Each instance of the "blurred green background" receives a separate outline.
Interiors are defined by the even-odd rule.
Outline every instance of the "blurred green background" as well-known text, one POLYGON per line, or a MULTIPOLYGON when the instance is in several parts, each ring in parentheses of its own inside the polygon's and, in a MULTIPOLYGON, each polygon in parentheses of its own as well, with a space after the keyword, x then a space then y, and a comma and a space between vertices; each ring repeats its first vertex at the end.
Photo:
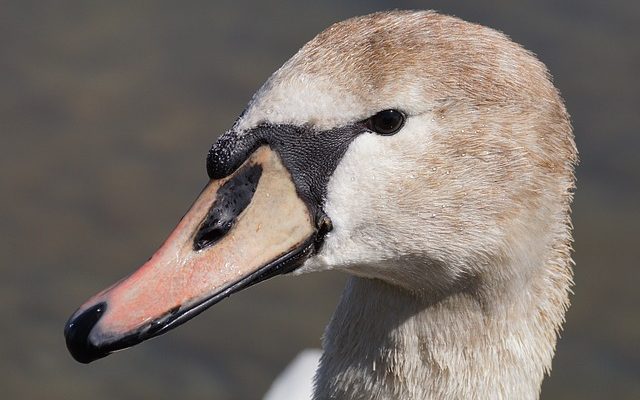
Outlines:
POLYGON ((213 140, 230 126, 260 84, 305 42, 333 22, 373 11, 394 8, 431 8, 499 29, 535 53, 549 66, 571 112, 581 159, 574 207, 576 278, 575 295, 554 363, 554 372, 543 384, 543 399, 640 399, 640 294, 638 272, 640 205, 640 112, 640 1, 498 1, 488 2, 402 1, 246 2, 234 1, 79 2, 0 1, 0 233, 0 333, 0 396, 4 399, 139 399, 254 399, 260 397, 280 370, 304 347, 319 347, 322 330, 337 302, 345 277, 334 273, 277 278, 236 295, 172 333, 87 366, 75 363, 67 353, 61 331, 69 314, 89 296, 127 274, 147 259, 177 222, 206 181, 205 156, 213 140))

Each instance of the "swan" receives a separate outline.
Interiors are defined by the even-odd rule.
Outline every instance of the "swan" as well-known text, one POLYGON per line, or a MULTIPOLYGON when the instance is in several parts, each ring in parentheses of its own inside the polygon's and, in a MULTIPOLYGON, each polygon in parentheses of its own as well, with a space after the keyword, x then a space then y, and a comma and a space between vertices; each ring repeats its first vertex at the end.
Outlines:
POLYGON ((208 184, 162 246, 139 270, 85 302, 64 325, 67 346, 74 359, 87 363, 171 330, 231 294, 277 274, 340 270, 350 275, 337 308, 324 333, 323 350, 315 377, 314 399, 467 399, 478 398, 537 399, 544 375, 550 372, 556 341, 568 306, 572 280, 570 207, 577 154, 568 114, 545 66, 534 55, 495 30, 429 11, 391 11, 358 17, 334 24, 307 43, 261 86, 232 127, 215 142, 207 157, 208 184))

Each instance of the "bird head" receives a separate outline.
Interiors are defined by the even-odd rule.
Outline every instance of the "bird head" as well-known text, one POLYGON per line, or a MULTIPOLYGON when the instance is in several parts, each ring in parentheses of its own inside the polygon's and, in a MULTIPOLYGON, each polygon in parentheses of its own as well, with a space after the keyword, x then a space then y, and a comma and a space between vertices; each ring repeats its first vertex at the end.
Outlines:
POLYGON ((366 278, 379 279, 418 295, 437 299, 458 291, 479 290, 497 280, 526 275, 526 270, 496 269, 494 260, 533 259, 537 246, 552 246, 558 233, 568 237, 568 209, 576 154, 566 110, 543 65, 534 56, 497 31, 434 13, 395 11, 355 18, 333 25, 306 44, 259 89, 232 127, 213 144, 207 159, 208 184, 162 246, 139 270, 87 301, 72 316, 64 329, 69 350, 79 362, 89 362, 172 329, 229 295, 272 276, 293 271, 297 273, 335 269, 366 278))

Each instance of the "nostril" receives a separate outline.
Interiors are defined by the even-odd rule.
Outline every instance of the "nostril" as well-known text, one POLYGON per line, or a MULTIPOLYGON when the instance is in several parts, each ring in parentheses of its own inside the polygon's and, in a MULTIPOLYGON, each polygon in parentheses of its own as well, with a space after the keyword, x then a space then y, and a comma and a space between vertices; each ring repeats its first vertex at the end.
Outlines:
POLYGON ((194 237, 193 250, 198 251, 213 245, 228 233, 235 223, 238 217, 249 204, 255 192, 262 173, 262 167, 259 165, 252 165, 244 167, 218 189, 215 202, 211 207, 203 221, 200 225, 194 237))
POLYGON ((232 218, 227 220, 216 220, 212 223, 209 224, 207 219, 194 238, 194 250, 200 250, 212 245, 222 238, 232 227, 234 221, 232 218))
POLYGON ((82 363, 88 363, 105 356, 109 353, 102 351, 89 341, 89 336, 93 328, 101 318, 105 311, 107 306, 105 302, 101 302, 85 310, 79 315, 71 317, 65 326, 64 332, 67 348, 75 360, 82 363))

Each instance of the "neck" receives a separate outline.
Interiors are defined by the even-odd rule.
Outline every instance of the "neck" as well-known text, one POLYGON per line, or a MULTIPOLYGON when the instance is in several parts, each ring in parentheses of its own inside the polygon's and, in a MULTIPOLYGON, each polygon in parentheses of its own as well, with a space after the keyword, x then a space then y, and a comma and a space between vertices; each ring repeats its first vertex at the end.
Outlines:
POLYGON ((503 398, 534 399, 538 397, 544 373, 549 372, 558 330, 564 318, 571 278, 568 264, 560 262, 536 269, 537 275, 527 277, 514 284, 497 289, 485 294, 457 293, 439 301, 429 301, 379 280, 352 277, 347 284, 340 303, 325 333, 324 351, 316 377, 315 399, 406 399, 503 398))

